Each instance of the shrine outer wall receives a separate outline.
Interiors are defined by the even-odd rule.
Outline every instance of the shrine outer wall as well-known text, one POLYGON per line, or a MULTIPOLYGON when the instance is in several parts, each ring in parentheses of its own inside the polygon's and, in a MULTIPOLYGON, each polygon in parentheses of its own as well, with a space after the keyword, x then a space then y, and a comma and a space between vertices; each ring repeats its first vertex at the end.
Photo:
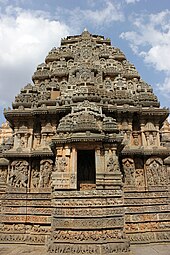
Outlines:
MULTIPOLYGON (((47 240, 51 233, 51 217, 58 206, 50 200, 53 198, 52 188, 55 190, 70 188, 68 190, 77 189, 77 184, 75 175, 77 166, 77 149, 95 149, 95 159, 97 172, 96 177, 96 184, 90 188, 105 189, 106 183, 103 176, 103 169, 111 174, 111 169, 115 167, 109 162, 110 156, 118 160, 121 170, 121 179, 123 179, 123 184, 120 179, 116 181, 116 184, 123 185, 123 193, 121 205, 119 210, 124 210, 124 231, 129 240, 133 243, 165 242, 169 241, 169 211, 168 178, 169 164, 166 154, 168 152, 162 150, 161 156, 158 156, 151 145, 148 146, 149 155, 134 150, 133 146, 133 154, 130 149, 122 152, 118 158, 114 149, 100 143, 92 146, 91 143, 85 143, 81 146, 73 145, 57 146, 57 152, 58 160, 56 166, 56 161, 52 155, 44 157, 36 158, 31 157, 18 160, 13 160, 13 158, 9 160, 9 165, 2 169, 4 180, 1 179, 1 187, 5 187, 1 191, 1 243, 12 242, 44 244, 47 240), (19 172, 20 168, 25 171, 18 178, 18 183, 13 181, 12 177, 9 174, 11 170, 19 172), (72 173, 69 169, 75 169, 75 173, 72 173), (58 172, 56 172, 56 168, 61 168, 58 172), (54 185, 58 185, 57 189, 54 185)), ((78 208, 78 212, 74 210, 73 214, 84 215, 85 209, 78 208)), ((133 131, 129 129, 130 142, 134 143, 133 131)), ((157 135, 156 145, 160 145, 160 140, 157 135)), ((85 187, 84 188, 87 195, 89 188, 87 184, 87 191, 85 187)), ((116 209, 112 208, 113 214, 116 214, 116 209)), ((138 134, 140 143, 142 135, 138 134)), ((147 142, 146 136, 144 136, 144 143, 147 142)), ((73 201, 71 206, 76 206, 73 201)), ((95 213, 100 213, 97 208, 95 213)), ((98 202, 102 199, 98 197, 98 202)), ((118 203, 113 200, 113 204, 118 203)), ((82 201, 85 203, 86 199, 82 201)), ((113 179, 111 181, 113 185, 113 179)))
POLYGON ((169 173, 170 169, 169 128, 168 123, 162 133, 161 129, 168 115, 168 109, 158 107, 159 103, 150 86, 141 79, 134 66, 127 61, 123 53, 118 49, 111 46, 110 41, 101 36, 91 35, 88 31, 84 31, 80 36, 69 37, 63 40, 60 48, 52 50, 47 57, 44 64, 38 66, 33 76, 33 85, 29 84, 16 96, 13 108, 3 111, 13 130, 13 139, 2 145, 0 149, 0 192, 1 210, 0 239, 1 243, 17 243, 46 244, 49 254, 65 254, 67 249, 74 254, 86 252, 88 254, 106 254, 129 253, 129 243, 169 242, 170 238, 169 211, 169 173), (83 159, 83 151, 86 156, 90 154, 91 161, 83 159))

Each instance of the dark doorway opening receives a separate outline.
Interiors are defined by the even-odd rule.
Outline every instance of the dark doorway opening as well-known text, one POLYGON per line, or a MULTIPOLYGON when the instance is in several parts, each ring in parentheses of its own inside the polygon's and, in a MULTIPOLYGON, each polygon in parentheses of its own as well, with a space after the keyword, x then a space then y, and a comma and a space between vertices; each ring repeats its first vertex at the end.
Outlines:
POLYGON ((81 184, 95 184, 96 182, 96 178, 95 161, 95 151, 93 150, 78 150, 77 153, 77 171, 78 189, 79 189, 81 184))

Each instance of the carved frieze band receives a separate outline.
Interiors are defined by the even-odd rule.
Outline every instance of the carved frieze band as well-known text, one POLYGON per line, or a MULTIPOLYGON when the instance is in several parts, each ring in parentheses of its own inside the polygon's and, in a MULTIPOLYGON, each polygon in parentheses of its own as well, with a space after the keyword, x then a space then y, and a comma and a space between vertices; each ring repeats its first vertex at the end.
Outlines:
POLYGON ((108 228, 108 225, 110 228, 123 227, 124 223, 124 221, 123 217, 116 217, 114 218, 106 218, 86 219, 67 219, 53 218, 52 223, 53 228, 56 229, 60 228, 67 229, 95 229, 108 228))
POLYGON ((116 241, 120 240, 125 238, 125 234, 119 229, 106 229, 104 230, 93 230, 95 231, 89 230, 84 230, 86 231, 79 230, 75 231, 71 230, 59 230, 53 231, 53 233, 51 236, 51 240, 54 242, 73 242, 73 241, 78 243, 81 242, 104 242, 113 240, 117 239, 116 241))
POLYGON ((64 254, 62 255, 69 254, 76 254, 74 255, 81 254, 90 254, 94 255, 109 254, 124 252, 126 252, 125 253, 130 251, 130 246, 128 242, 122 242, 117 243, 112 243, 99 245, 93 244, 82 244, 77 245, 71 244, 66 244, 60 245, 62 244, 49 244, 48 249, 49 254, 64 254))
POLYGON ((102 207, 100 208, 56 208, 53 212, 53 213, 55 216, 56 217, 80 217, 78 216, 85 217, 102 217, 119 215, 123 215, 124 211, 124 208, 120 208, 106 207, 107 208, 102 207))
POLYGON ((108 197, 107 200, 103 198, 93 199, 78 199, 80 200, 74 199, 60 199, 53 201, 53 204, 58 207, 85 207, 92 206, 90 207, 103 206, 108 206, 119 205, 123 205, 123 198, 108 197))

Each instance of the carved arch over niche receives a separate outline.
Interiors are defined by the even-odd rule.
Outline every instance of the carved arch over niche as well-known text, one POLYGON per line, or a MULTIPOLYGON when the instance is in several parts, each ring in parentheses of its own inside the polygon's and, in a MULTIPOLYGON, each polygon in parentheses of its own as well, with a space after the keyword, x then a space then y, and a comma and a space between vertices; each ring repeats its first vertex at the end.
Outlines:
POLYGON ((158 132, 155 126, 152 122, 147 122, 145 126, 144 131, 146 141, 146 145, 149 146, 156 146, 158 145, 157 132, 158 132))
POLYGON ((163 160, 161 158, 155 157, 151 157, 153 158, 149 158, 146 162, 146 177, 148 186, 163 185, 167 185, 167 172, 165 166, 163 164, 163 160))
POLYGON ((126 158, 122 160, 123 169, 124 173, 124 177, 125 185, 134 185, 135 183, 135 167, 134 160, 131 158, 126 158))

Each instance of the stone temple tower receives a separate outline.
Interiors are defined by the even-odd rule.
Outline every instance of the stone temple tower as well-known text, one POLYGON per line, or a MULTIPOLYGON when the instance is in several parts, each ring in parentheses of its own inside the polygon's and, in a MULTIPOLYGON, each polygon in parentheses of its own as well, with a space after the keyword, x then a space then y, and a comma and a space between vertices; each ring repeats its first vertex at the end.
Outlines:
POLYGON ((170 149, 164 135, 163 142, 160 130, 168 115, 168 109, 160 107, 157 97, 153 93, 152 87, 142 80, 134 66, 128 62, 125 56, 119 49, 112 46, 110 40, 98 35, 93 35, 85 30, 81 35, 71 36, 61 40, 61 47, 52 49, 46 58, 44 63, 38 66, 32 78, 34 84, 29 84, 23 88, 13 103, 13 109, 4 110, 5 116, 13 130, 13 145, 6 150, 1 149, 0 156, 9 161, 8 166, 4 166, 1 171, 5 177, 0 183, 3 187, 0 194, 1 208, 0 243, 26 243, 46 245, 48 254, 102 254, 128 254, 130 250, 130 243, 137 243, 164 242, 170 240, 170 234, 168 203, 168 172, 170 168, 170 149))

